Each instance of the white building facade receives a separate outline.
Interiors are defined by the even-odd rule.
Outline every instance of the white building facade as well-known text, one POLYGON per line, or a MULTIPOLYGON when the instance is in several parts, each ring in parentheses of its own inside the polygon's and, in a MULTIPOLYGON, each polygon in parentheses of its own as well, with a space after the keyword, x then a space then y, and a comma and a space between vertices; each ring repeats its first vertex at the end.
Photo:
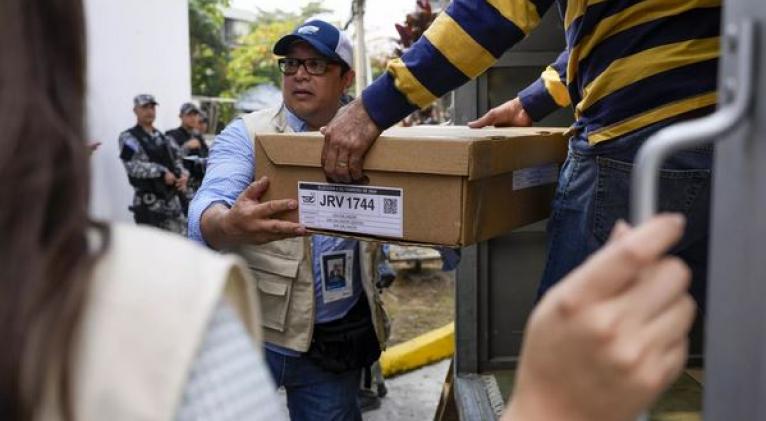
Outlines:
POLYGON ((118 142, 119 133, 135 124, 132 99, 137 93, 152 93, 158 101, 156 128, 164 131, 179 125, 179 105, 191 99, 191 71, 189 47, 188 0, 138 0, 124 1, 102 0, 85 0, 88 46, 88 81, 87 114, 88 141, 102 141, 100 149, 92 155, 92 177, 91 212, 95 218, 112 221, 132 221, 132 215, 128 210, 133 192, 119 157, 118 142))

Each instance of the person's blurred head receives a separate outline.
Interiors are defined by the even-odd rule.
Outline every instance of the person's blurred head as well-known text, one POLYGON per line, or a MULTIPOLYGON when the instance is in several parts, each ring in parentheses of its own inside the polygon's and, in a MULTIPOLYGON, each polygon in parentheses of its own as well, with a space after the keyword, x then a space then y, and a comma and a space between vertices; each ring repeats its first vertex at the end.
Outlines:
POLYGON ((311 20, 297 27, 292 33, 281 38, 275 45, 273 51, 276 55, 283 56, 278 63, 283 76, 282 92, 284 102, 288 108, 312 128, 317 129, 331 120, 341 105, 341 98, 354 81, 352 46, 349 39, 342 31, 330 24, 320 20, 311 20))
POLYGON ((4 347, 0 355, 0 419, 31 420, 50 385, 46 381, 51 372, 65 418, 69 418, 69 384, 72 341, 87 290, 88 272, 93 259, 87 245, 89 183, 88 150, 84 137, 85 44, 83 11, 80 0, 1 0, 0 6, 0 133, 0 239, 0 334, 4 347))
POLYGON ((209 126, 209 119, 206 113, 202 111, 201 111, 198 118, 197 125, 197 131, 200 133, 205 134, 208 132, 209 126))
POLYGON ((179 116, 181 120, 181 124, 183 128, 189 131, 196 130, 199 123, 200 110, 194 103, 188 102, 181 105, 179 116))
POLYGON ((135 96, 133 101, 134 105, 133 110, 137 120, 137 124, 143 127, 152 127, 153 124, 156 118, 156 107, 158 104, 153 95, 147 94, 140 94, 135 96))

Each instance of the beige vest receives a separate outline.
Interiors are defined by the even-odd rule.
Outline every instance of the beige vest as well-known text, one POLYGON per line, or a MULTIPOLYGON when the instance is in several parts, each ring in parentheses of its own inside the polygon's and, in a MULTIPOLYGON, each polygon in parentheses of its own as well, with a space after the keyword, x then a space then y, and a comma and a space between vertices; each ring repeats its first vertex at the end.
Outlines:
MULTIPOLYGON (((260 298, 264 336, 265 341, 300 352, 308 351, 311 342, 315 317, 314 279, 311 258, 312 254, 310 237, 281 240, 257 246, 251 245, 241 247, 235 251, 246 259, 255 278, 260 298)), ((374 286, 377 274, 376 267, 379 247, 377 243, 360 242, 360 260, 362 284, 372 312, 373 324, 382 348, 384 347, 390 328, 380 299, 374 286)), ((287 124, 285 112, 283 107, 253 112, 242 117, 250 137, 254 141, 257 133, 280 133, 293 132, 287 124)))
MULTIPOLYGON (((208 327, 208 322, 219 301, 224 297, 237 310, 257 345, 260 341, 257 299, 250 276, 234 257, 218 255, 180 237, 154 229, 131 226, 113 225, 108 251, 97 263, 93 275, 87 303, 80 328, 73 374, 75 419, 79 421, 136 421, 172 420, 178 408, 191 366, 208 327)), ((47 399, 40 420, 59 420, 52 399, 47 399)), ((55 396, 52 386, 48 396, 55 396)))

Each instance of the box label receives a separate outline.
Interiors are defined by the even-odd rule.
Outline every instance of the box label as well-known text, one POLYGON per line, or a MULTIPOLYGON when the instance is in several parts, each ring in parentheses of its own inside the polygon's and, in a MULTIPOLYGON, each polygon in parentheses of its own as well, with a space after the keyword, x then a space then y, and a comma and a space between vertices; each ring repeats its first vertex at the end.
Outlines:
POLYGON ((309 228, 322 229, 399 238, 403 238, 403 190, 399 188, 304 182, 299 182, 298 187, 300 223, 309 228))
POLYGON ((543 165, 517 170, 513 172, 513 190, 519 190, 557 182, 559 174, 559 168, 557 164, 546 164, 543 165))

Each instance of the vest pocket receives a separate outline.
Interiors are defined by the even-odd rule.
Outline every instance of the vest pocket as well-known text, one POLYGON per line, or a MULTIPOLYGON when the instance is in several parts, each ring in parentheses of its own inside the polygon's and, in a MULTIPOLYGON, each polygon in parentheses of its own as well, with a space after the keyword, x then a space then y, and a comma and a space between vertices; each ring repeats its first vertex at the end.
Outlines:
POLYGON ((276 330, 284 333, 291 296, 292 279, 283 277, 251 268, 255 277, 259 292, 260 303, 262 308, 262 324, 264 327, 276 330))
POLYGON ((293 282, 301 261, 288 259, 266 254, 255 254, 248 255, 249 265, 252 273, 256 280, 262 312, 262 323, 263 327, 282 332, 286 330, 287 318, 291 299, 293 282))
POLYGON ((292 238, 256 246, 252 245, 240 247, 237 251, 247 262, 256 282, 262 313, 262 326, 283 333, 287 328, 288 314, 292 295, 293 283, 297 276, 303 255, 304 238, 292 238))

